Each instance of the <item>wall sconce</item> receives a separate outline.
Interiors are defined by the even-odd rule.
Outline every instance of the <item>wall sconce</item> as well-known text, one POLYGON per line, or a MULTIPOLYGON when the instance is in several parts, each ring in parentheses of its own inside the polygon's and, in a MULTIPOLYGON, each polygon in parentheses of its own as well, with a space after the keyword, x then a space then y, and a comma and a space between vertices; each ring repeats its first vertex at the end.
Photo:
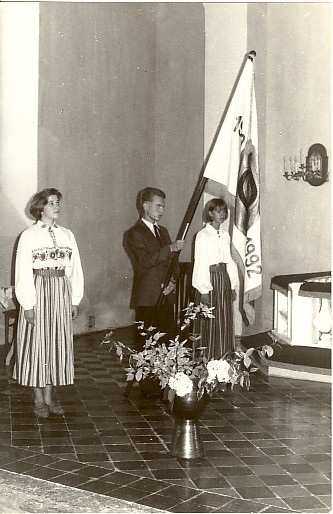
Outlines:
POLYGON ((328 158, 326 150, 322 144, 316 143, 309 148, 305 163, 304 162, 303 149, 300 150, 300 161, 299 163, 296 156, 293 161, 292 157, 289 158, 289 165, 286 156, 283 157, 284 169, 283 175, 288 181, 293 180, 299 181, 301 177, 305 181, 314 186, 318 186, 328 181, 328 158))

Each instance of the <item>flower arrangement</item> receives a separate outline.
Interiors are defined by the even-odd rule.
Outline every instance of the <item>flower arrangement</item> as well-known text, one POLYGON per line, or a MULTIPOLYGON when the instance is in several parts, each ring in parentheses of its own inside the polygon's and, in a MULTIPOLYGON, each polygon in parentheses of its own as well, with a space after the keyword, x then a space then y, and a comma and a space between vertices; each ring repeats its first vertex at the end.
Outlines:
MULTIPOLYGON (((198 400, 205 394, 212 395, 219 390, 224 390, 227 383, 231 385, 231 389, 237 384, 249 390, 250 384, 250 374, 259 369, 253 365, 251 357, 256 353, 260 357, 270 356, 274 353, 271 345, 265 345, 256 349, 250 348, 244 352, 240 349, 226 353, 221 359, 214 359, 208 360, 205 356, 205 347, 199 345, 202 336, 189 333, 185 339, 181 340, 179 333, 174 339, 170 339, 167 344, 160 340, 168 334, 159 331, 156 327, 146 328, 143 322, 137 322, 137 328, 146 339, 143 350, 138 352, 118 341, 111 341, 112 330, 107 333, 101 344, 111 343, 111 348, 115 347, 117 354, 122 361, 125 354, 129 354, 129 365, 127 369, 127 381, 140 381, 149 377, 156 377, 162 389, 168 387, 168 397, 171 402, 175 394, 179 396, 184 396, 192 391, 194 386, 197 386, 198 400)), ((209 308, 203 304, 195 305, 192 301, 184 311, 184 321, 181 327, 181 331, 188 330, 195 319, 215 317, 212 312, 213 308, 209 308)))

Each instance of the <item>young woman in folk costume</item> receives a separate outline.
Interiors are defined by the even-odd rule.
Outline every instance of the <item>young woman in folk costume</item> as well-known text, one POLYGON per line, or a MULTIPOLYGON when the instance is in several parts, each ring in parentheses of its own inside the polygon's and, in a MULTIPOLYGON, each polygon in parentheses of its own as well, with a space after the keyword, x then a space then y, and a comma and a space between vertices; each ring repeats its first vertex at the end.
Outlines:
POLYGON ((195 244, 195 256, 192 283, 196 291, 196 303, 202 303, 215 308, 212 312, 214 318, 195 320, 194 331, 201 334, 201 345, 207 347, 206 355, 207 359, 219 359, 228 351, 234 349, 233 302, 236 298, 235 288, 238 283, 238 274, 237 267, 231 256, 230 249, 230 238, 229 233, 221 228, 222 224, 228 217, 228 208, 226 202, 219 198, 213 198, 206 203, 203 213, 203 220, 206 224, 204 228, 197 233, 195 244))
POLYGON ((73 321, 78 315, 78 307, 83 295, 84 281, 79 252, 74 235, 71 231, 58 225, 59 207, 62 194, 54 188, 48 188, 39 192, 34 196, 30 205, 30 212, 37 221, 21 234, 17 251, 15 274, 15 293, 20 306, 17 334, 17 353, 13 376, 20 385, 32 387, 34 395, 34 412, 37 417, 46 418, 50 413, 64 415, 64 409, 52 400, 52 387, 74 384, 73 321))

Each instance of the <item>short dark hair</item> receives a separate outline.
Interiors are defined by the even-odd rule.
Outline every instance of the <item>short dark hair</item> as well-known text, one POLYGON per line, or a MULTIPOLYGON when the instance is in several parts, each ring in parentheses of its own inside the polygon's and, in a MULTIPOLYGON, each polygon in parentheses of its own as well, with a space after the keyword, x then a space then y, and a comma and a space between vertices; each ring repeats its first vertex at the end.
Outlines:
POLYGON ((42 212, 44 207, 48 202, 49 196, 56 195, 59 201, 62 197, 62 194, 58 190, 54 188, 46 188, 36 193, 32 199, 30 203, 29 211, 32 216, 38 220, 42 219, 41 218, 42 212))
POLYGON ((218 198, 211 198, 206 204, 203 211, 203 220, 206 224, 212 221, 210 215, 210 213, 216 209, 216 208, 223 209, 225 210, 226 218, 227 220, 228 216, 228 208, 227 204, 224 199, 218 198))
POLYGON ((156 196, 160 197, 164 199, 167 198, 165 194, 161 189, 153 187, 146 187, 138 193, 137 197, 136 206, 140 214, 143 212, 143 204, 146 202, 152 201, 154 196, 156 196))

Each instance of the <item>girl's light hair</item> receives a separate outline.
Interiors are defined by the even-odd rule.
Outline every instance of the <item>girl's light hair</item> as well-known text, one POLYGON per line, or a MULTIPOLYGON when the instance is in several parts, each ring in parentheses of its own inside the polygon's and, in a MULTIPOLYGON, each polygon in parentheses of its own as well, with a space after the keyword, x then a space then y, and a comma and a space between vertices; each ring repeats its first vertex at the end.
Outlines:
POLYGON ((225 210, 226 220, 228 217, 228 207, 226 201, 221 198, 214 198, 209 200, 206 204, 204 208, 202 217, 205 224, 206 223, 210 223, 212 220, 210 213, 214 211, 217 208, 225 210))

